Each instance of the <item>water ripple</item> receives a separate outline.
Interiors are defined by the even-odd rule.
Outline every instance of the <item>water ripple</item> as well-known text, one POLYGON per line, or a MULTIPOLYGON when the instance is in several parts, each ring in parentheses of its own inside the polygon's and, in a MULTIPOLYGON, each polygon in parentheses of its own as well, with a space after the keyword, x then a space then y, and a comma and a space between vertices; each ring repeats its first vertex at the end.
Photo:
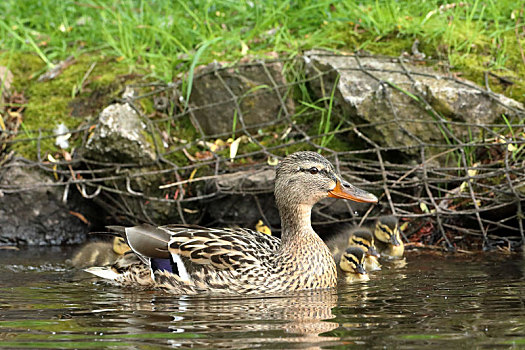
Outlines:
POLYGON ((521 346, 525 344, 525 284, 523 259, 517 256, 463 258, 412 254, 407 257, 408 264, 400 269, 387 265, 366 283, 348 284, 342 283, 337 290, 268 298, 219 298, 179 297, 156 291, 125 290, 99 281, 80 271, 67 268, 64 264, 67 254, 40 252, 37 259, 28 252, 21 251, 0 255, 0 347, 11 348, 187 348, 260 348, 385 347, 406 348, 423 347, 470 347, 521 346))

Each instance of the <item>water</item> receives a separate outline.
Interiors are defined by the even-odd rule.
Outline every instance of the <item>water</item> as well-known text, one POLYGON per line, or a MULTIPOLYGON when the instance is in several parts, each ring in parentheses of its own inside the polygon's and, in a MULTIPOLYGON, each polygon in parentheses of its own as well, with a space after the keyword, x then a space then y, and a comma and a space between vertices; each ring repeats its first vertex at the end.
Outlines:
POLYGON ((337 291, 299 294, 292 297, 258 298, 193 298, 172 296, 156 291, 130 291, 103 283, 81 271, 69 268, 63 263, 71 254, 71 249, 41 248, 28 251, 0 251, 0 348, 83 349, 87 348, 132 349, 171 348, 261 348, 265 349, 370 347, 407 348, 433 347, 502 348, 525 347, 525 263, 520 255, 484 254, 473 257, 441 256, 433 254, 411 253, 407 256, 407 266, 400 268, 391 266, 373 274, 367 283, 341 284, 337 291))

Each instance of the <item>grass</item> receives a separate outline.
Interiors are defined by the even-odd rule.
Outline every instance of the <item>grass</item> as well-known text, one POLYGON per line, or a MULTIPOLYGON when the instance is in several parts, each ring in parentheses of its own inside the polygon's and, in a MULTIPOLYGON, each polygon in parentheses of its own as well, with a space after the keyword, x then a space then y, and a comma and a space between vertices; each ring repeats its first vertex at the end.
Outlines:
MULTIPOLYGON (((0 3, 0 64, 9 66, 15 75, 15 89, 28 97, 22 128, 29 138, 39 129, 51 130, 62 121, 71 129, 79 127, 87 116, 71 118, 72 98, 89 101, 94 90, 101 89, 107 93, 109 100, 119 92, 127 74, 140 73, 140 79, 157 79, 168 81, 184 76, 188 77, 183 86, 184 104, 192 90, 192 72, 199 65, 217 61, 235 62, 247 56, 262 57, 275 51, 283 57, 293 57, 310 48, 347 51, 364 50, 374 53, 398 56, 404 51, 409 52, 416 38, 420 41, 419 50, 429 57, 448 60, 456 71, 484 86, 484 73, 488 70, 516 82, 510 86, 494 83, 490 88, 525 103, 525 64, 521 56, 521 46, 525 46, 525 18, 516 1, 470 0, 461 2, 384 0, 351 2, 338 2, 323 0, 270 2, 261 0, 239 1, 201 1, 119 0, 110 2, 99 0, 65 1, 51 0, 33 1, 5 0, 0 3), (76 58, 75 63, 56 79, 45 83, 35 81, 39 75, 71 55, 76 58)), ((338 126, 331 118, 331 106, 326 106, 316 134, 324 134, 338 126)), ((323 136, 319 142, 325 146, 334 140, 329 136, 323 136)), ((326 101, 309 101, 301 98, 307 104, 327 105, 326 101)), ((54 147, 50 138, 42 149, 54 147)), ((30 150, 18 149, 24 154, 30 150)), ((27 143, 19 147, 32 147, 27 143)))
POLYGON ((88 0, 78 2, 53 0, 31 1, 6 0, 0 3, 0 44, 4 49, 34 52, 48 66, 72 54, 96 51, 121 58, 122 62, 133 69, 141 67, 157 78, 168 80, 198 64, 214 60, 236 61, 247 54, 259 55, 266 52, 275 51, 292 56, 305 49, 321 47, 354 51, 361 49, 397 55, 403 50, 409 51, 414 39, 420 38, 422 51, 433 57, 446 57, 455 65, 460 66, 477 54, 486 55, 487 68, 503 69, 512 71, 521 64, 515 34, 516 24, 522 31, 524 20, 521 16, 516 1, 486 1, 472 0, 460 3, 452 2, 440 11, 443 1, 401 1, 387 0, 337 3, 332 1, 284 1, 275 3, 264 1, 156 1, 124 0, 111 2, 88 0))

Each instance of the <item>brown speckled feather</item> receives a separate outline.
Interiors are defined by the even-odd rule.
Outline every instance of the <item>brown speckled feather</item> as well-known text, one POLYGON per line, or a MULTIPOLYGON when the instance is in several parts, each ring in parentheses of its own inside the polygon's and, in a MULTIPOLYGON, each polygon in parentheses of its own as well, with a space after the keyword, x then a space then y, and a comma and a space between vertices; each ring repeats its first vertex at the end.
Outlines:
POLYGON ((210 229, 206 228, 196 229, 185 229, 181 226, 172 226, 168 225, 159 227, 172 235, 168 245, 170 253, 175 254, 190 260, 193 264, 210 265, 217 269, 236 269, 245 264, 259 264, 277 252, 280 246, 280 241, 278 238, 247 229, 210 229))

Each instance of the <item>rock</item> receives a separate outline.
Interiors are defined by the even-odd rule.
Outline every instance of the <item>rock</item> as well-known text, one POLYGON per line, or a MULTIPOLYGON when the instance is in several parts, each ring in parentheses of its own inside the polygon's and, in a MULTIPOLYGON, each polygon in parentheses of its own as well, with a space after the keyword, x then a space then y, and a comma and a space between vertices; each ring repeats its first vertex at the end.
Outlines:
POLYGON ((212 135, 232 132, 234 120, 237 116, 236 129, 240 129, 242 125, 239 119, 241 115, 236 115, 236 104, 234 98, 237 98, 244 122, 248 129, 254 129, 259 124, 275 121, 284 113, 282 99, 289 114, 294 114, 294 105, 291 98, 287 98, 288 92, 287 82, 283 74, 283 64, 279 62, 266 62, 241 65, 237 67, 219 69, 218 63, 208 65, 195 75, 189 102, 192 106, 193 112, 201 128, 206 135, 212 135))
POLYGON ((50 186, 53 182, 49 177, 37 170, 28 167, 21 163, 13 162, 4 166, 0 175, 0 195, 2 189, 19 189, 35 187, 34 189, 12 193, 5 193, 0 198, 0 244, 17 245, 49 245, 78 244, 85 240, 90 227, 76 216, 72 215, 70 211, 80 213, 87 217, 90 210, 85 202, 81 205, 75 200, 71 198, 76 190, 70 192, 70 197, 67 203, 62 202, 64 187, 50 186))
POLYGON ((150 163, 156 159, 153 142, 150 135, 147 130, 146 125, 141 121, 139 116, 135 110, 128 104, 115 103, 107 107, 100 113, 98 124, 94 132, 89 138, 85 146, 84 157, 108 162, 145 164, 150 163))
MULTIPOLYGON (((247 171, 230 174, 219 179, 214 183, 207 184, 213 189, 218 190, 221 194, 218 198, 206 203, 207 213, 213 222, 217 222, 219 226, 238 225, 244 227, 253 227, 258 220, 265 219, 265 223, 275 229, 280 227, 280 218, 273 195, 275 176, 275 169, 262 169, 247 171)), ((312 221, 319 223, 327 222, 328 218, 339 219, 348 219, 352 217, 349 210, 354 211, 365 212, 371 205, 327 198, 315 205, 312 214, 312 221)))
POLYGON ((262 168, 249 171, 245 171, 224 175, 215 181, 210 181, 207 185, 211 192, 219 191, 220 195, 215 199, 206 203, 207 214, 211 217, 212 221, 218 222, 218 226, 226 226, 234 224, 246 227, 253 227, 257 221, 263 219, 261 209, 268 222, 266 223, 276 228, 280 223, 279 214, 273 196, 273 192, 275 177, 275 170, 262 168))
POLYGON ((275 205, 275 201, 272 194, 248 194, 244 195, 240 194, 233 194, 231 195, 220 195, 215 199, 206 203, 206 211, 214 226, 224 227, 231 226, 237 226, 250 228, 254 229, 256 223, 260 220, 266 219, 263 222, 273 228, 280 226, 280 220, 279 213, 275 205))
MULTIPOLYGON (((340 75, 335 96, 334 106, 347 118, 355 124, 372 124, 361 129, 370 139, 382 146, 397 148, 408 154, 419 154, 419 147, 406 148, 419 145, 418 138, 424 143, 445 144, 442 131, 432 115, 408 94, 424 97, 434 109, 448 120, 463 123, 474 124, 478 123, 483 124, 501 122, 501 114, 511 116, 525 112, 523 104, 499 94, 488 95, 473 83, 465 80, 459 81, 451 79, 429 67, 403 62, 406 69, 416 81, 412 82, 397 59, 374 57, 356 57, 352 55, 335 55, 321 51, 309 51, 304 54, 307 78, 311 79, 310 86, 317 98, 330 97, 336 78, 340 75), (389 81, 408 93, 403 92, 380 81, 389 81)), ((463 140, 468 138, 468 128, 463 125, 451 125, 452 131, 457 137, 463 140)))
POLYGON ((251 171, 245 171, 224 175, 216 180, 216 189, 223 193, 232 193, 230 192, 247 194, 254 193, 273 193, 275 178, 275 169, 267 169, 264 168, 260 169, 255 169, 251 171))

